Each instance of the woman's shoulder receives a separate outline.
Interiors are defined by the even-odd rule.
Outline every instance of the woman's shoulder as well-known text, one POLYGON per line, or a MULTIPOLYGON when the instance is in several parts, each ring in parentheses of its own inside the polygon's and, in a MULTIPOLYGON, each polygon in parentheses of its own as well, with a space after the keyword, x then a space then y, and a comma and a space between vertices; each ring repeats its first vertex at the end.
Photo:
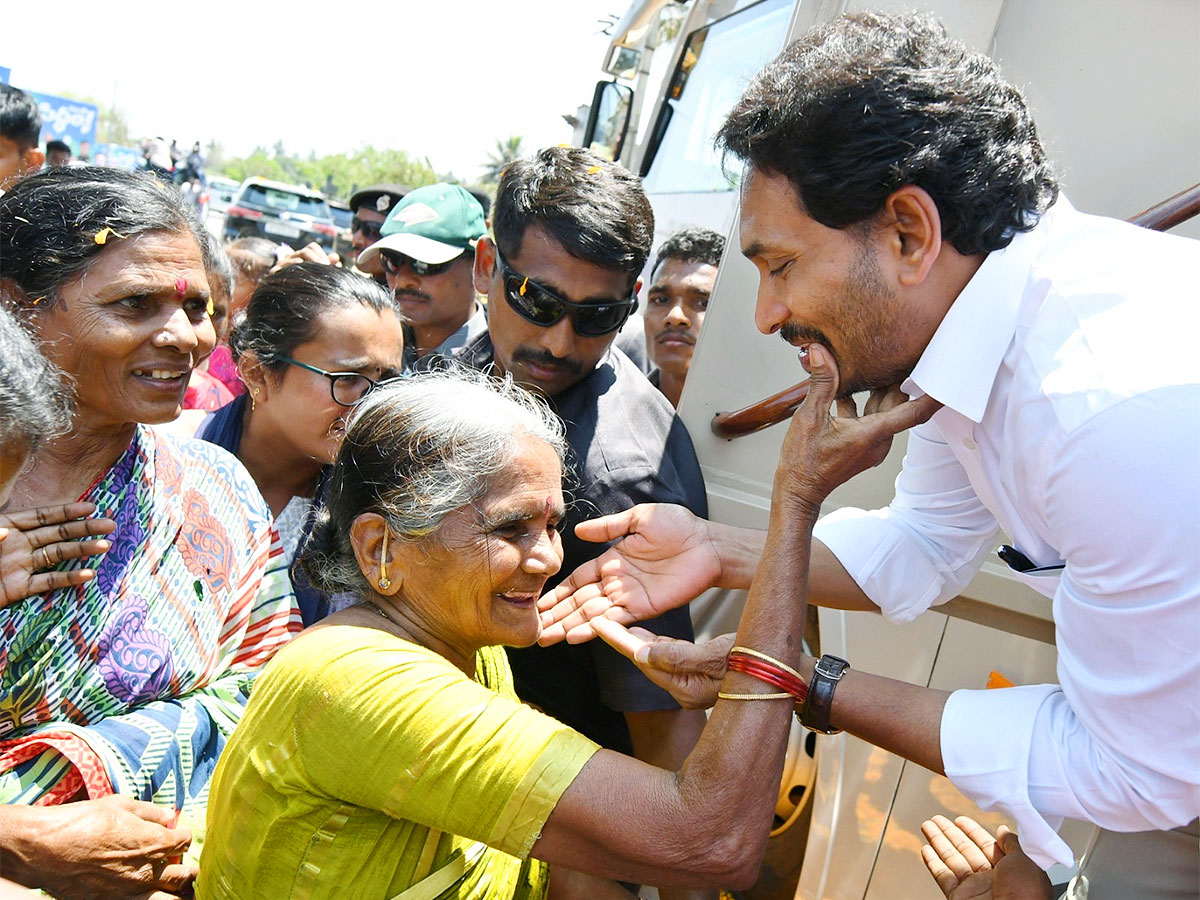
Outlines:
POLYGON ((270 511, 250 474, 236 456, 219 446, 210 442, 169 432, 157 427, 139 426, 142 439, 153 453, 156 479, 180 492, 195 490, 211 499, 228 498, 230 510, 242 510, 251 522, 262 520, 269 524, 272 519, 270 511))

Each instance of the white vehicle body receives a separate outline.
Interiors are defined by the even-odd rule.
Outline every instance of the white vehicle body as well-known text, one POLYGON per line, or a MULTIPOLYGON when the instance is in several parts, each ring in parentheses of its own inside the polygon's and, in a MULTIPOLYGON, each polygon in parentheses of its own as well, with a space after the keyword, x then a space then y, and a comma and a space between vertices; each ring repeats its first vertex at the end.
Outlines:
MULTIPOLYGON (((706 479, 712 519, 764 529, 783 430, 778 426, 732 441, 716 436, 709 426, 715 413, 744 407, 804 379, 793 349, 756 331, 753 320, 758 274, 739 252, 736 193, 712 145, 712 135, 753 74, 791 40, 836 15, 862 9, 908 11, 914 2, 822 0, 692 0, 686 3, 646 0, 632 5, 616 28, 606 68, 633 92, 596 110, 584 146, 628 105, 629 125, 622 142, 607 141, 607 151, 633 172, 642 174, 657 216, 657 243, 684 224, 706 225, 730 238, 679 409, 693 437, 706 479), (687 70, 681 92, 675 74, 687 70), (663 127, 663 106, 674 110, 663 127)), ((1200 4, 1187 0, 934 0, 916 4, 938 16, 953 36, 997 59, 1007 79, 1023 88, 1066 193, 1082 211, 1126 218, 1196 183, 1200 135, 1200 73, 1195 54, 1200 25, 1200 4)), ((919 860, 920 823, 934 813, 972 815, 993 828, 1004 819, 983 813, 945 779, 845 734, 813 740, 795 727, 779 808, 779 819, 812 817, 810 827, 800 825, 773 838, 767 862, 779 885, 760 884, 751 897, 793 896, 807 900, 937 900, 941 895, 919 860)), ((848 658, 858 668, 942 689, 984 688, 995 673, 1016 684, 1056 681, 1051 602, 1024 585, 998 561, 987 563, 963 595, 903 626, 891 625, 875 614, 819 611, 820 650, 848 658)), ((905 446, 900 439, 885 464, 857 477, 830 496, 827 507, 881 507, 889 501, 905 446)), ((714 592, 692 604, 699 631, 710 634, 734 629, 743 597, 714 592)), ((1068 822, 1061 833, 1078 854, 1092 834, 1090 826, 1068 822)), ((1176 232, 1200 238, 1200 218, 1176 227, 1176 232)), ((1060 867, 1050 873, 1057 884, 1071 875, 1060 867)), ((592 148, 605 153, 604 139, 592 148)))

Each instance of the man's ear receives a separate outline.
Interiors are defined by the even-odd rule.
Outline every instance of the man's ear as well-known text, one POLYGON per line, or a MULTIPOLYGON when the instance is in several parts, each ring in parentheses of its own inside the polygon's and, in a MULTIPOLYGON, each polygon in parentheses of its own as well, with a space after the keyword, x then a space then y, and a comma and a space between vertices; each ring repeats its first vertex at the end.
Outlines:
POLYGON ((45 154, 34 146, 22 154, 23 166, 23 173, 29 173, 35 172, 41 169, 45 161, 45 154))
POLYGON ((888 246, 899 283, 907 287, 914 287, 924 282, 941 252, 942 242, 940 215, 934 199, 923 189, 915 185, 905 185, 890 195, 884 203, 883 218, 889 231, 888 246))
POLYGON ((474 288, 477 293, 487 296, 490 291, 490 284, 496 262, 496 249, 494 243, 490 237, 484 236, 478 239, 475 249, 475 257, 473 275, 474 288))

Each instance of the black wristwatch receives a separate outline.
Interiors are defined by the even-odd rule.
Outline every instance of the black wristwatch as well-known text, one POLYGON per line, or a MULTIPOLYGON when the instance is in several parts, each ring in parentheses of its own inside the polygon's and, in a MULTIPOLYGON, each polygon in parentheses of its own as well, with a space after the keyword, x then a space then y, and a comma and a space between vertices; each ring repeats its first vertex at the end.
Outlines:
POLYGON ((800 717, 800 723, 809 730, 824 734, 837 734, 841 730, 830 726, 830 713, 832 701, 837 684, 850 665, 845 659, 826 654, 821 657, 816 664, 813 676, 810 682, 803 711, 800 717))

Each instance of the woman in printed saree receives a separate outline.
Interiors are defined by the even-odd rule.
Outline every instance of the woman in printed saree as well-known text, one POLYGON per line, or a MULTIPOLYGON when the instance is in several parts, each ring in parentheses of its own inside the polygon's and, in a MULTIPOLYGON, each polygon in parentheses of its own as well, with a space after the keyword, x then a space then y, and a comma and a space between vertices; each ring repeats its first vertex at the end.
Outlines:
MULTIPOLYGON (((545 897, 552 877, 566 876, 579 897, 630 898, 616 878, 659 885, 740 887, 754 881, 772 819, 793 704, 791 694, 762 694, 767 685, 734 671, 702 737, 680 772, 666 771, 606 749, 517 700, 502 645, 530 646, 541 633, 537 597, 563 560, 557 525, 563 514, 563 425, 541 400, 513 385, 477 373, 437 372, 383 384, 356 408, 339 451, 324 509, 300 559, 316 585, 330 592, 353 592, 360 600, 308 629, 269 664, 214 775, 207 834, 195 890, 198 900, 263 900, 290 897, 353 900, 501 900, 545 897)), ((738 642, 798 663, 803 620, 770 589, 750 595, 738 642)))
POLYGON ((72 523, 95 512, 115 525, 89 575, 24 598, 9 597, 0 613, 0 804, 0 865, 7 875, 60 896, 130 896, 183 887, 192 873, 176 860, 190 836, 177 817, 203 823, 211 771, 243 711, 256 671, 299 629, 299 618, 267 507, 237 459, 209 443, 176 440, 147 426, 177 417, 191 371, 211 350, 215 337, 197 228, 171 189, 143 177, 107 168, 63 168, 26 178, 0 199, 0 290, 74 388, 72 427, 40 448, 16 481, 6 518, 22 530, 25 568, 43 574, 77 571, 82 560, 40 547, 37 520, 57 506, 72 523))

